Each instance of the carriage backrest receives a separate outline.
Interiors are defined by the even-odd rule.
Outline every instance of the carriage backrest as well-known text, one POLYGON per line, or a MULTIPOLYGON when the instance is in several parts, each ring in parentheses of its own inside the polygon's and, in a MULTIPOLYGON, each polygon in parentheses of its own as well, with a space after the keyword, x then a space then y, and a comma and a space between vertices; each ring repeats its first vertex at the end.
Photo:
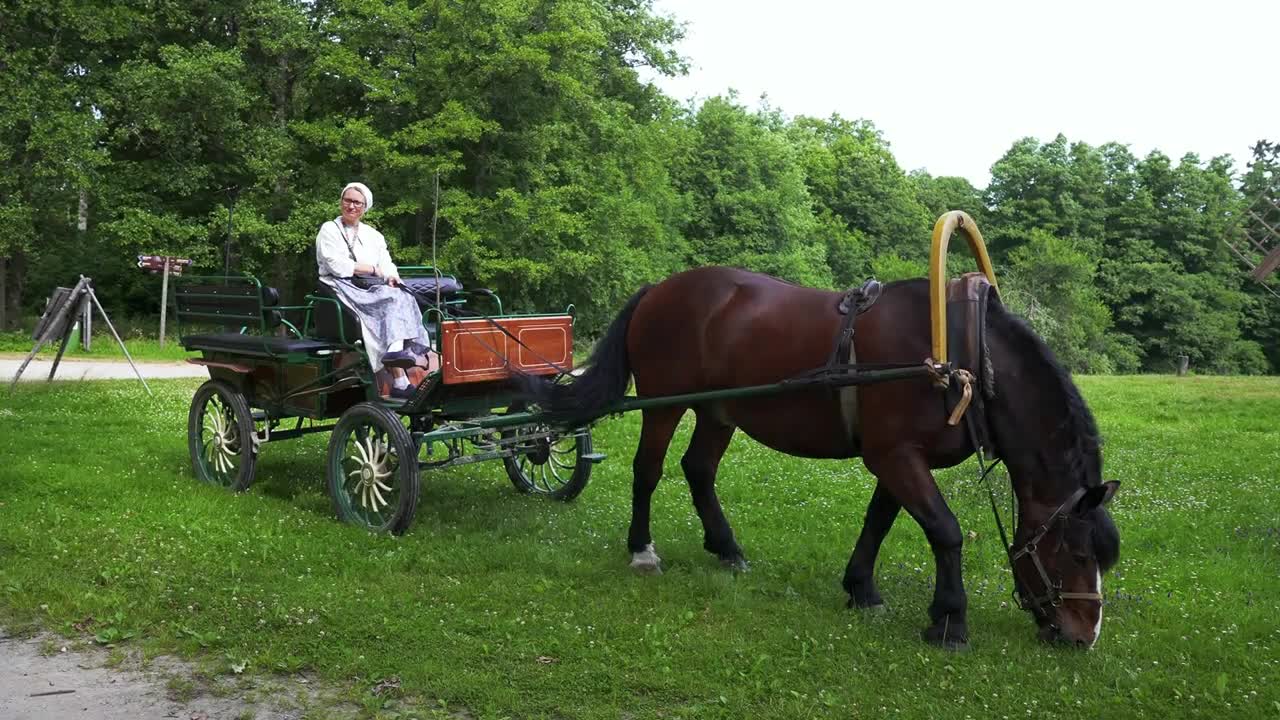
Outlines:
POLYGON ((319 338, 350 345, 361 339, 362 331, 359 321, 338 299, 333 289, 321 282, 317 284, 316 294, 307 297, 312 307, 311 324, 307 329, 307 334, 319 338))
POLYGON ((284 317, 275 309, 280 303, 279 292, 274 288, 261 285, 255 278, 230 276, 223 278, 191 278, 192 282, 179 282, 175 288, 175 313, 180 322, 220 325, 229 328, 253 330, 264 334, 280 325, 284 317))

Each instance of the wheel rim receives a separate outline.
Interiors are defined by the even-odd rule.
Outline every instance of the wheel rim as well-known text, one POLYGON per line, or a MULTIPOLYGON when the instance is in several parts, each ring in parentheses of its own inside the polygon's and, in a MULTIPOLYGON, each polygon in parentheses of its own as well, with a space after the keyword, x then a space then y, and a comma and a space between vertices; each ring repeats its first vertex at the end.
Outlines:
POLYGON ((344 438, 339 469, 341 479, 342 499, 353 518, 371 528, 383 528, 393 519, 400 503, 401 486, 396 477, 400 468, 399 457, 385 430, 369 425, 358 425, 344 438))
POLYGON ((521 453, 515 457, 516 466, 531 491, 537 493, 554 493, 569 484, 572 479, 577 465, 578 445, 576 436, 560 437, 551 443, 544 462, 538 462, 533 458, 534 453, 521 453))
POLYGON ((243 461, 241 455, 241 435, 234 408, 217 392, 207 398, 201 413, 200 448, 199 455, 204 476, 209 482, 226 487, 231 486, 239 475, 243 461))

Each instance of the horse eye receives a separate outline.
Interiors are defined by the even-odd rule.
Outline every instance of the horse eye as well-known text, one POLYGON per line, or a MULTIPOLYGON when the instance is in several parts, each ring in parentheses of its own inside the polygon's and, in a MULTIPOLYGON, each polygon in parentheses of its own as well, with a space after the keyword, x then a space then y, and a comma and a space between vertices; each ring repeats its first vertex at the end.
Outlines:
POLYGON ((1083 566, 1088 564, 1090 557, 1087 553, 1079 552, 1072 552, 1071 555, 1076 564, 1083 566))

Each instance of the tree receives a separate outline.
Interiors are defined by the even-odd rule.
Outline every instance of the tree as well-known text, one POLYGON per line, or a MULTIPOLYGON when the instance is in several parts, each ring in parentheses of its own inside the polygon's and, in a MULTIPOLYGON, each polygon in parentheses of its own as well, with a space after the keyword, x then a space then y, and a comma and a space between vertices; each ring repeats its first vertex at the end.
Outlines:
POLYGON ((928 253, 928 239, 932 223, 928 209, 917 199, 918 188, 901 170, 880 132, 867 120, 850 121, 835 115, 825 120, 806 117, 796 118, 787 130, 790 141, 796 146, 826 249, 827 261, 839 286, 848 286, 862 281, 870 272, 885 278, 882 270, 892 268, 890 275, 904 268, 923 269, 928 253))
MULTIPOLYGON (((51 250, 71 242, 80 235, 87 209, 87 198, 107 160, 100 143, 102 131, 91 101, 96 80, 84 35, 88 31, 107 41, 117 39, 120 25, 115 11, 65 2, 36 3, 23 0, 5 9, 5 21, 0 27, 0 91, 7 100, 0 105, 0 196, 0 223, 7 229, 0 241, 0 330, 17 322, 30 269, 51 250)), ((73 278, 59 278, 64 284, 73 278)))
POLYGON ((691 115, 689 130, 672 170, 677 190, 688 198, 689 214, 681 232, 689 244, 688 265, 728 264, 771 273, 799 283, 829 287, 833 281, 826 263, 827 246, 815 239, 816 224, 802 166, 786 136, 782 119, 768 110, 750 114, 732 95, 708 99, 691 115))
MULTIPOLYGON (((1280 144, 1259 139, 1252 151, 1252 156, 1240 184, 1242 202, 1249 212, 1241 219, 1255 239, 1266 239, 1269 234, 1271 242, 1262 244, 1265 249, 1280 247, 1280 236, 1275 235, 1271 229, 1280 228, 1280 144)), ((1258 345, 1267 361, 1269 372, 1280 371, 1280 297, 1276 296, 1278 275, 1273 274, 1261 283, 1246 283, 1244 290, 1247 296, 1242 321, 1242 332, 1245 339, 1258 345)))
POLYGON ((1135 370, 1139 364, 1136 348, 1122 337, 1109 335, 1112 317, 1093 283, 1097 263, 1068 240, 1042 230, 1033 230, 1030 239, 1011 252, 1009 269, 1002 287, 1007 303, 1027 318, 1067 368, 1079 372, 1106 373, 1135 370))

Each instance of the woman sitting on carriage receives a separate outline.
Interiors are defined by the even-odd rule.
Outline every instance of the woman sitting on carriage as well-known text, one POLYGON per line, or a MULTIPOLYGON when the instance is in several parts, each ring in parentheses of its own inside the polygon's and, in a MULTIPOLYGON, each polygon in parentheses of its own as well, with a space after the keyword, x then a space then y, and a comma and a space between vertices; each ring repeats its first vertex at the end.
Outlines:
POLYGON ((351 182, 344 187, 340 196, 340 216, 322 225, 316 239, 316 254, 320 280, 336 294, 338 301, 359 320, 365 349, 374 373, 386 368, 391 374, 391 398, 408 399, 415 390, 405 370, 417 365, 431 370, 429 340, 422 319, 422 313, 413 295, 401 289, 402 282, 397 267, 391 259, 384 235, 360 220, 373 204, 371 189, 360 182, 351 182), (367 283, 364 278, 377 278, 384 282, 367 283))

